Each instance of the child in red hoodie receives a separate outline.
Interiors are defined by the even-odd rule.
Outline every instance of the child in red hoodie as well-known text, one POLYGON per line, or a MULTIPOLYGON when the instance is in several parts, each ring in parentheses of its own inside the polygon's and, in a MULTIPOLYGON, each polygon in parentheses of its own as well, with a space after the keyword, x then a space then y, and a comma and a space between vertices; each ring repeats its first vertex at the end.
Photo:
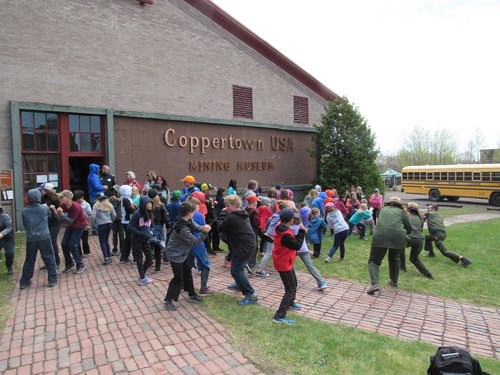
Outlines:
POLYGON ((285 289, 285 293, 279 307, 274 316, 273 322, 291 325, 295 324, 295 321, 287 318, 286 313, 288 309, 299 310, 301 305, 294 302, 297 288, 297 278, 293 267, 297 252, 301 248, 307 229, 301 224, 299 231, 296 236, 291 228, 294 223, 294 219, 300 219, 300 215, 289 208, 284 208, 279 214, 281 222, 276 229, 274 239, 273 260, 275 268, 279 273, 285 289))

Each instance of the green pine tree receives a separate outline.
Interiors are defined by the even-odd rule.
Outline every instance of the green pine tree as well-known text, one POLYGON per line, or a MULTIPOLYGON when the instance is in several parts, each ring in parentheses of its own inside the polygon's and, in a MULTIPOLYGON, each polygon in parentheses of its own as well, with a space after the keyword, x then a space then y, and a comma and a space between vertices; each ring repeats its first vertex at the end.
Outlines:
POLYGON ((375 137, 366 121, 356 108, 350 103, 346 97, 332 100, 327 107, 325 113, 322 117, 322 126, 315 125, 317 132, 315 137, 316 147, 314 154, 318 163, 319 176, 317 182, 323 186, 337 189, 339 195, 343 196, 344 192, 353 185, 362 187, 367 195, 377 186, 383 191, 383 184, 376 164, 376 160, 379 152, 375 148, 375 137))

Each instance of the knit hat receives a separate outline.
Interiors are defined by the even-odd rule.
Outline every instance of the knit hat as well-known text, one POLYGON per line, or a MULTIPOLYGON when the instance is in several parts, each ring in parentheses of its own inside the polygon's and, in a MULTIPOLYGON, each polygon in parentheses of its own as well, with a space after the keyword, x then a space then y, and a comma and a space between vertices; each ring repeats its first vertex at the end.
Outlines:
POLYGON ((418 211, 419 205, 417 203, 413 202, 409 202, 407 206, 410 209, 417 209, 418 211))
POLYGON ((105 193, 100 192, 97 195, 97 200, 101 200, 109 198, 104 194, 105 193))
POLYGON ((40 190, 54 190, 54 188, 53 184, 49 183, 45 183, 41 185, 37 188, 40 190))
POLYGON ((203 183, 201 186, 201 191, 204 191, 202 192, 209 190, 211 190, 211 188, 210 184, 206 183, 203 183))
POLYGON ((325 207, 326 210, 330 208, 330 207, 334 207, 334 204, 330 202, 326 204, 325 207))

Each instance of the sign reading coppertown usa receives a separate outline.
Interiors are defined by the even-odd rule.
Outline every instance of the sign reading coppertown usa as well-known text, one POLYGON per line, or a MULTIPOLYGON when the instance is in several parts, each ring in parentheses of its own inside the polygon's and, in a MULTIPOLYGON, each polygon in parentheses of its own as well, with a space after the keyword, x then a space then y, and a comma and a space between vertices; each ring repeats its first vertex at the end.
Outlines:
MULTIPOLYGON (((294 146, 293 141, 290 137, 270 135, 267 143, 264 138, 254 139, 235 137, 231 134, 226 137, 188 136, 176 136, 175 129, 168 128, 164 135, 164 142, 168 147, 186 149, 191 154, 199 154, 203 155, 208 151, 212 150, 257 151, 265 151, 266 146, 272 151, 277 151, 290 152, 294 151, 294 146)), ((210 160, 191 160, 189 163, 189 171, 229 171, 233 169, 240 170, 268 171, 274 169, 274 161, 232 161, 210 160)))
MULTIPOLYGON (((231 134, 227 137, 183 136, 175 137, 175 129, 168 129, 165 133, 164 138, 165 144, 170 147, 178 147, 188 149, 190 154, 194 154, 196 151, 203 155, 210 148, 217 150, 229 149, 230 150, 251 150, 263 151, 265 147, 265 143, 264 139, 248 139, 235 137, 231 134)), ((294 151, 293 141, 290 137, 278 136, 272 136, 271 134, 269 144, 272 151, 294 151)))

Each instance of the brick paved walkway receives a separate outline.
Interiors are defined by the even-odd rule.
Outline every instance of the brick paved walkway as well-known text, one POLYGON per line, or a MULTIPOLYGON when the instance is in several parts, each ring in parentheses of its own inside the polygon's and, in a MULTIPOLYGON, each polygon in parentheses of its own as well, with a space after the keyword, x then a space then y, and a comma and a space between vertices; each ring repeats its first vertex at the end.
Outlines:
MULTIPOLYGON (((155 283, 142 287, 136 285, 137 273, 135 266, 114 264, 107 267, 101 265, 101 253, 94 250, 90 258, 86 259, 87 270, 82 274, 63 274, 55 288, 46 288, 46 272, 36 270, 31 289, 20 290, 17 283, 11 298, 14 309, 0 338, 0 374, 80 374, 103 374, 120 373, 143 374, 255 374, 261 372, 232 346, 222 326, 206 315, 196 306, 180 299, 177 312, 168 312, 161 305, 171 273, 170 267, 163 267, 155 283)), ((399 290, 385 288, 380 296, 372 297, 365 294, 366 286, 333 279, 328 280, 330 287, 326 292, 313 291, 316 285, 310 274, 298 274, 298 300, 303 306, 300 314, 307 317, 345 325, 403 339, 420 341, 436 345, 452 344, 468 348, 473 354, 500 359, 500 310, 399 290)), ((277 308, 283 292, 277 273, 268 278, 252 278, 252 282, 259 295, 261 305, 277 308)), ((214 290, 236 295, 225 288, 231 280, 228 270, 222 266, 223 255, 210 258, 213 263, 210 284, 214 290)), ((91 249, 98 249, 97 237, 90 237, 91 249)))

